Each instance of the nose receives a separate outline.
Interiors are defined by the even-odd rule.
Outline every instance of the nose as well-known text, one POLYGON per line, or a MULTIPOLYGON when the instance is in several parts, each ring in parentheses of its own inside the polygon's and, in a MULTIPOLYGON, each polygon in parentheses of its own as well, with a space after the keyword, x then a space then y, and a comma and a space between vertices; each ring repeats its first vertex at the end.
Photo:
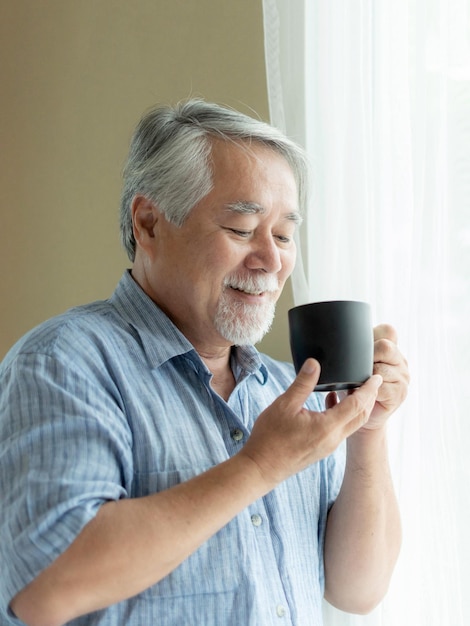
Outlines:
POLYGON ((246 259, 245 263, 248 268, 259 270, 269 273, 278 273, 282 268, 281 250, 280 250, 272 236, 267 236, 265 237, 257 237, 253 239, 251 249, 246 259))

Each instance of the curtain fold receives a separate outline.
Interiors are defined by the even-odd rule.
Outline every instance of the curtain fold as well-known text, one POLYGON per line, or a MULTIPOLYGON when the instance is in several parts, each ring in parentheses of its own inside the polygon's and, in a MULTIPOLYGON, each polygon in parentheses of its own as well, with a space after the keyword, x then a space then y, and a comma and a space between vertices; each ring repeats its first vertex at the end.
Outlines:
POLYGON ((467 327, 470 311, 470 29, 469 0, 313 0, 263 0, 266 59, 271 121, 307 148, 312 163, 314 187, 300 242, 301 258, 293 277, 295 304, 324 299, 358 299, 371 301, 376 322, 390 322, 397 328, 401 348, 409 360, 412 377, 409 399, 389 423, 391 460, 403 517, 404 545, 387 599, 369 617, 347 616, 325 605, 326 625, 427 626, 470 623, 470 607, 461 592, 470 580, 468 526, 470 465, 466 451, 470 433, 470 394, 468 386, 470 338, 467 327))

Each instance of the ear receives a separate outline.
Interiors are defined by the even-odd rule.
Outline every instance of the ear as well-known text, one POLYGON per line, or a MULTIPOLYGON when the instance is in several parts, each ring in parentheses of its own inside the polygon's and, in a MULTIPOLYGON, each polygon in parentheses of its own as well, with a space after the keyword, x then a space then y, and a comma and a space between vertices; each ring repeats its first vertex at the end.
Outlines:
POLYGON ((153 246, 155 237, 155 226, 159 218, 159 212, 154 203, 144 196, 137 195, 133 198, 131 206, 133 229, 134 236, 137 246, 143 249, 148 254, 153 246))

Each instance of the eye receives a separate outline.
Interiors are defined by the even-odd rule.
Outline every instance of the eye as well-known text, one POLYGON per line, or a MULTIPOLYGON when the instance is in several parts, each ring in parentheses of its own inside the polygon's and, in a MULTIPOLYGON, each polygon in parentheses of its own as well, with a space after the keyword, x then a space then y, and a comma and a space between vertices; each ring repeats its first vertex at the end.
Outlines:
POLYGON ((288 244, 291 243, 292 239, 293 238, 288 236, 282 235, 277 235, 275 236, 278 241, 284 244, 288 244))
POLYGON ((240 230, 238 229, 228 228, 229 231, 238 236, 242 238, 248 238, 252 233, 252 231, 240 230))

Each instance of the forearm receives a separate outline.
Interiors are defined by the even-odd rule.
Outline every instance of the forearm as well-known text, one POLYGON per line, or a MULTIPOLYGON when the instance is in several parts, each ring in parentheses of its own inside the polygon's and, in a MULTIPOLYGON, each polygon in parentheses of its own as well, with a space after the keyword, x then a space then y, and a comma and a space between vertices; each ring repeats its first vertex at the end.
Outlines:
POLYGON ((238 455, 190 481, 161 493, 137 499, 122 500, 103 505, 97 515, 84 529, 69 548, 28 586, 14 598, 11 607, 17 616, 30 626, 52 626, 63 624, 75 617, 110 605, 137 594, 159 581, 174 569, 193 552, 242 510, 270 489, 263 480, 256 466, 248 458, 238 455), (236 481, 237 489, 232 488, 236 481))
POLYGON ((385 428, 378 430, 361 430, 349 438, 347 446, 347 459, 345 476, 340 493, 329 515, 325 543, 325 570, 326 580, 325 597, 334 605, 346 611, 356 613, 367 613, 382 599, 388 587, 401 544, 401 527, 399 513, 389 468, 385 428))
POLYGON ((68 549, 12 600, 11 609, 29 626, 58 626, 80 615, 97 610, 138 594, 163 578, 246 507, 270 491, 279 483, 332 453, 343 439, 348 437, 364 424, 377 395, 380 377, 373 377, 340 404, 324 412, 307 411, 304 406, 319 377, 319 365, 313 359, 304 366, 289 389, 261 413, 255 421, 250 437, 237 455, 192 480, 157 494, 138 499, 117 501, 103 505, 95 518, 87 525, 68 549))

